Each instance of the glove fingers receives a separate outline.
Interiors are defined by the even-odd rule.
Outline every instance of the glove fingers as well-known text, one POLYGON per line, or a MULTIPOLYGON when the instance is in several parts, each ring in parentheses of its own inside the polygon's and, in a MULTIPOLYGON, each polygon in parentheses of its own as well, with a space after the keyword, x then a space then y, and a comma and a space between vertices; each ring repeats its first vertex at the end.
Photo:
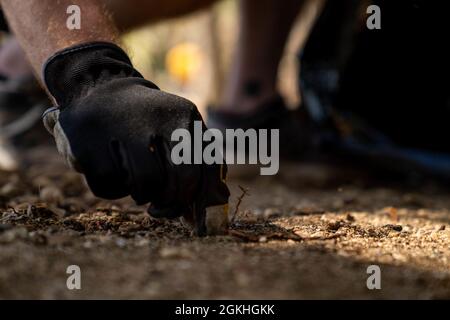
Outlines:
POLYGON ((157 155, 162 174, 162 184, 156 185, 157 189, 155 195, 151 200, 151 204, 148 208, 148 213, 155 218, 176 218, 187 214, 192 211, 193 201, 186 199, 186 190, 195 184, 192 179, 183 179, 183 173, 185 174, 191 171, 187 168, 182 168, 173 164, 170 157, 171 151, 169 143, 161 138, 150 137, 150 144, 151 148, 157 155), (182 181, 187 182, 183 184, 182 181))
POLYGON ((164 152, 161 145, 156 138, 151 137, 149 142, 145 143, 135 143, 121 144, 122 153, 127 155, 124 157, 123 166, 127 173, 127 184, 129 188, 131 197, 139 204, 157 201, 164 189, 167 182, 165 178, 165 171, 162 162, 162 152, 164 152))
MULTIPOLYGON (((117 199, 125 197, 129 195, 129 188, 126 182, 126 174, 118 168, 112 157, 106 156, 91 159, 91 163, 83 163, 84 173, 88 184, 93 193, 98 197, 109 199, 117 199)), ((98 154, 108 155, 110 150, 97 150, 92 153, 98 152, 98 154)))
POLYGON ((122 163, 122 157, 119 153, 120 149, 117 141, 112 141, 110 145, 97 144, 89 145, 82 145, 78 148, 74 148, 74 154, 80 159, 79 164, 89 186, 92 192, 98 197, 109 199, 117 199, 125 197, 129 195, 129 188, 126 182, 127 174, 122 163))

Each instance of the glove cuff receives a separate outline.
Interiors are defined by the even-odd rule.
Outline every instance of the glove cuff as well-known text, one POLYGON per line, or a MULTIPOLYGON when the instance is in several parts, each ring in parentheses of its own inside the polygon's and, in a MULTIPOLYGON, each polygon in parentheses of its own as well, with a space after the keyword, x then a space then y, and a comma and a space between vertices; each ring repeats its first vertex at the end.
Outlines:
POLYGON ((113 79, 134 77, 143 78, 141 74, 135 70, 127 54, 119 47, 113 43, 103 42, 92 42, 70 47, 58 52, 48 59, 43 68, 43 78, 45 84, 59 106, 66 106, 74 99, 88 93, 90 88, 113 79))

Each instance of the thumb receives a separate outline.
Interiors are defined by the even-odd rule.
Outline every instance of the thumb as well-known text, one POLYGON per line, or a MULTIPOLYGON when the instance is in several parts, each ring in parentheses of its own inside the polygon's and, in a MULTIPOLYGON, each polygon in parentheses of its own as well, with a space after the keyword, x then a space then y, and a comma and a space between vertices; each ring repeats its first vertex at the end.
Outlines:
POLYGON ((54 137, 56 144, 57 149, 59 153, 63 156, 66 162, 69 166, 77 171, 82 173, 82 169, 77 162, 71 148, 70 143, 59 121, 60 109, 56 107, 54 107, 46 110, 43 115, 43 122, 45 127, 50 134, 54 137))

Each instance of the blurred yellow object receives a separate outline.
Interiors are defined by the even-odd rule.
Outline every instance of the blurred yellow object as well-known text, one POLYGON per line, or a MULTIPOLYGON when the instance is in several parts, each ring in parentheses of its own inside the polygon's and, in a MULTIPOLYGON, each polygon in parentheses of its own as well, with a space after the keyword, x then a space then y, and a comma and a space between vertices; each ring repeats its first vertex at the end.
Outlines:
POLYGON ((198 72, 200 68, 202 59, 202 54, 201 50, 198 45, 194 43, 186 42, 177 45, 171 48, 168 52, 166 56, 166 67, 170 75, 178 81, 183 85, 187 84, 198 72))

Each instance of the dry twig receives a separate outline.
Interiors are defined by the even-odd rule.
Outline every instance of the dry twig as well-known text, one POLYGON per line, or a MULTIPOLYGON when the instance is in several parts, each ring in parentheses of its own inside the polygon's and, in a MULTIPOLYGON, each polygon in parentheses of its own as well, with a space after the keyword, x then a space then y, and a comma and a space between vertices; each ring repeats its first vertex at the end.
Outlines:
POLYGON ((231 223, 235 223, 234 222, 237 216, 238 211, 244 197, 250 195, 248 192, 249 190, 239 185, 239 187, 242 192, 240 196, 238 198, 238 202, 237 202, 235 210, 231 219, 231 223))

